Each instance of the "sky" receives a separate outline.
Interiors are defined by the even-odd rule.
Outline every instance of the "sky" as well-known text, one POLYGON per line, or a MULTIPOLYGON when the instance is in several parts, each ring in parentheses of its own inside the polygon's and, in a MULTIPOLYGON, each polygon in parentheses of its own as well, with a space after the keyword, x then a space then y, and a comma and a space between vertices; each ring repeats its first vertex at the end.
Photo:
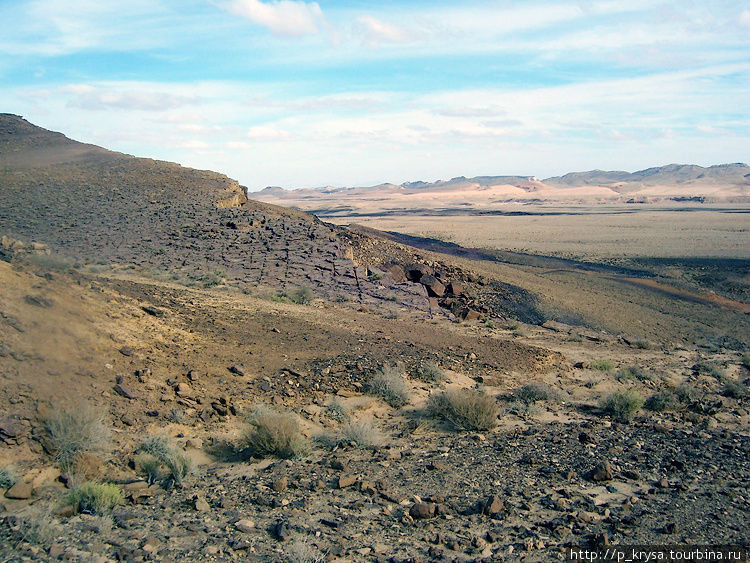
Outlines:
POLYGON ((299 0, 0 0, 0 112, 18 113, 37 125, 110 149, 223 172, 254 191, 267 186, 297 187, 370 185, 384 182, 431 181, 459 176, 512 174, 545 177, 588 169, 636 170, 675 162, 705 165, 750 161, 750 0, 489 0, 485 1, 299 0))

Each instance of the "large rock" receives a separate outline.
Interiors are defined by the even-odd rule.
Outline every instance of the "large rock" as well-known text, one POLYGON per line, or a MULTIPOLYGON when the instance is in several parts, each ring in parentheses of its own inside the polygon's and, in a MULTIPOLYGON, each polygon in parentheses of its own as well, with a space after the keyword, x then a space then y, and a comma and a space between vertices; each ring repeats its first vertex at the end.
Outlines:
POLYGON ((421 278, 425 275, 429 275, 432 271, 427 265, 423 264, 413 264, 406 268, 406 276, 410 281, 415 282, 420 282, 421 278))
POLYGON ((5 496, 6 498, 13 499, 25 500, 30 498, 33 492, 33 488, 32 484, 22 481, 17 481, 11 488, 6 491, 5 496))
POLYGON ((419 282, 427 288, 428 294, 434 297, 443 297, 445 294, 445 287, 437 278, 429 274, 421 276, 419 282))
POLYGON ((391 276, 394 282, 398 283, 402 282, 406 280, 406 275, 403 267, 397 264, 395 264, 387 268, 387 271, 391 276))

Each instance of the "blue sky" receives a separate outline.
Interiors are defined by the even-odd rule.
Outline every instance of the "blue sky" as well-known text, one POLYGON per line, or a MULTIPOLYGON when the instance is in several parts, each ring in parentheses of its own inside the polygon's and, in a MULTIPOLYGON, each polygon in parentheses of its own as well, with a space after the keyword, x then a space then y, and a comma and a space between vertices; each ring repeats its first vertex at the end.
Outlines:
POLYGON ((0 5, 0 111, 20 114, 36 124, 112 149, 224 172, 252 189, 273 185, 296 187, 369 184, 499 174, 547 176, 593 168, 633 170, 674 162, 710 164, 750 160, 750 0, 623 0, 425 1, 99 0, 1 0, 0 5))

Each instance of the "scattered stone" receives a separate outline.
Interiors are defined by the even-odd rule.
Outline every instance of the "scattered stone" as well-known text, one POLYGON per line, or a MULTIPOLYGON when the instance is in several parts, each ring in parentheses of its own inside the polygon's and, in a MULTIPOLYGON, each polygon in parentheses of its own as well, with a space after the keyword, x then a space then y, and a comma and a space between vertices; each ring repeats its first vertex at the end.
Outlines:
POLYGON ((114 386, 115 392, 124 397, 130 400, 132 400, 136 398, 135 394, 131 390, 120 383, 119 383, 114 386))
POLYGON ((206 512, 210 511, 210 506, 204 497, 197 494, 194 498, 194 507, 196 511, 201 512, 206 512))
POLYGON ((669 522, 662 528, 662 532, 665 534, 675 534, 679 532, 679 526, 677 522, 669 522))
POLYGON ((127 357, 129 357, 133 356, 134 352, 132 348, 130 347, 124 346, 119 349, 119 352, 123 355, 127 357))
POLYGON ((436 505, 431 503, 417 502, 412 505, 409 511, 409 515, 415 520, 426 519, 433 518, 436 514, 436 505))
POLYGON ((233 365, 228 368, 228 371, 236 375, 243 377, 246 375, 245 369, 241 366, 237 365, 233 365))
POLYGON ((343 489, 351 486, 355 484, 357 480, 356 476, 352 474, 342 474, 338 479, 337 485, 339 489, 343 489))
POLYGON ((165 315, 165 311, 155 307, 151 306, 143 306, 142 309, 143 311, 152 316, 154 316, 158 318, 166 316, 165 315))
POLYGON ((287 489, 288 483, 288 477, 284 476, 272 482, 272 489, 276 492, 283 492, 287 489))
POLYGON ((254 531, 255 527, 255 522, 249 519, 243 519, 236 522, 234 526, 238 530, 242 532, 247 533, 254 531))
POLYGON ((605 460, 596 465, 594 469, 591 471, 590 476, 591 480, 598 482, 606 481, 611 480, 615 477, 609 461, 605 460))
POLYGON ((285 541, 289 539, 291 535, 291 531, 287 522, 283 520, 279 520, 273 527, 273 535, 280 541, 285 541))
POLYGON ((505 511, 505 507, 503 499, 497 495, 494 494, 479 502, 480 513, 493 517, 505 511))

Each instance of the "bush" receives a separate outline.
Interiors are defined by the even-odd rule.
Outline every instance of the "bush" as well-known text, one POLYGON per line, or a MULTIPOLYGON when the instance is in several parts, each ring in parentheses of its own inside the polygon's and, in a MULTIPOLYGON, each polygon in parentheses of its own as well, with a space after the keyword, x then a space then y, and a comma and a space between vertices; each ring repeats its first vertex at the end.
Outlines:
POLYGON ((598 359, 591 362, 591 367, 596 370, 603 371, 610 371, 614 369, 614 364, 612 361, 605 359, 598 359))
POLYGON ((109 443, 110 437, 110 430, 104 420, 104 416, 102 412, 88 404, 52 407, 52 413, 43 419, 47 442, 55 455, 54 460, 65 472, 73 467, 76 457, 87 452, 100 452, 105 450, 109 443))
POLYGON ((749 369, 750 369, 750 354, 744 354, 741 359, 741 364, 745 367, 749 369))
POLYGON ((693 372, 699 375, 703 375, 713 377, 721 381, 726 375, 724 370, 718 363, 710 361, 698 361, 693 367, 693 372))
POLYGON ((652 411, 659 412, 675 410, 679 406, 680 400, 676 393, 669 391, 665 391, 650 396, 644 403, 645 408, 652 411))
POLYGON ((327 403, 327 413, 330 418, 339 422, 343 422, 348 421, 350 417, 348 409, 344 404, 339 397, 335 396, 327 403))
POLYGON ((528 405, 537 401, 544 401, 557 400, 559 396, 556 390, 552 389, 550 386, 540 382, 531 382, 519 388, 514 392, 514 397, 528 405))
POLYGON ((684 382, 675 389, 675 393, 677 397, 682 403, 689 404, 694 402, 700 399, 701 395, 700 391, 694 387, 684 382))
POLYGON ((366 390, 370 394, 383 400, 392 407, 397 408, 405 406, 409 401, 409 389, 406 380, 397 366, 385 366, 369 380, 366 390))
POLYGON ((150 454, 146 453, 141 453, 136 455, 135 460, 134 459, 137 473, 145 478, 148 484, 151 485, 157 482, 161 475, 162 462, 158 459, 150 454))
POLYGON ((297 417, 290 413, 281 413, 261 406, 251 415, 245 437, 246 444, 254 453, 262 457, 271 456, 271 455, 287 459, 302 457, 308 453, 310 449, 309 441, 302 434, 297 417))
POLYGON ((643 406, 644 401, 641 395, 635 389, 629 389, 623 392, 615 392, 604 399, 602 406, 605 413, 609 414, 618 421, 627 423, 632 421, 638 411, 643 406))
POLYGON ((375 448, 383 443, 383 437, 379 430, 370 421, 360 421, 356 422, 350 422, 344 425, 340 430, 337 440, 337 444, 349 444, 353 442, 358 448, 375 448))
POLYGON ((18 477, 12 469, 8 468, 2 468, 0 471, 0 489, 8 489, 14 485, 18 481, 18 477))
POLYGON ((73 505, 76 512, 81 513, 98 514, 102 514, 110 510, 115 506, 122 503, 124 499, 121 490, 117 485, 106 483, 98 483, 89 481, 84 483, 66 495, 65 500, 65 505, 73 505))
POLYGON ((435 362, 429 361, 418 364, 420 365, 414 370, 414 377, 428 381, 438 383, 444 382, 447 378, 445 373, 435 362))
POLYGON ((735 380, 730 379, 726 379, 723 386, 722 393, 723 396, 738 399, 744 398, 747 394, 747 386, 742 382, 735 380))
POLYGON ((430 395, 427 408, 428 415, 445 421, 460 429, 467 430, 484 431, 495 427, 497 423, 498 407, 495 399, 480 390, 458 389, 430 395))
POLYGON ((168 438, 164 436, 154 436, 143 442, 137 450, 138 454, 135 459, 137 471, 144 475, 149 483, 157 481, 165 470, 164 478, 168 484, 181 484, 186 477, 192 473, 193 469, 191 460, 183 451, 171 445, 168 438))
POLYGON ((619 381, 629 381, 627 380, 643 381, 650 380, 651 376, 641 368, 638 366, 630 366, 618 370, 615 377, 619 381))

